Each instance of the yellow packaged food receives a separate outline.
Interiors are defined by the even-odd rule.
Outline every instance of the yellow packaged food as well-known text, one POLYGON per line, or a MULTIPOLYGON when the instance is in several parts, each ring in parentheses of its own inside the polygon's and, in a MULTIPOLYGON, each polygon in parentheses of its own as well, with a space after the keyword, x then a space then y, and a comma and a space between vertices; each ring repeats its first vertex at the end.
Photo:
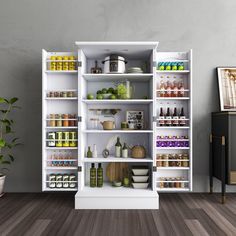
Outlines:
POLYGON ((70 61, 69 64, 69 70, 76 70, 75 65, 75 56, 70 56, 68 57, 70 61))
POLYGON ((52 71, 56 70, 56 57, 55 56, 51 56, 50 59, 51 63, 50 61, 50 70, 54 70, 52 71))
POLYGON ((69 60, 68 56, 65 56, 61 59, 63 59, 63 70, 67 70, 65 71, 69 70, 69 64, 68 60, 69 60))
POLYGON ((63 65, 62 58, 61 56, 57 56, 57 58, 55 58, 59 61, 57 62, 56 63, 57 67, 56 65, 56 70, 62 70, 63 69, 63 65))

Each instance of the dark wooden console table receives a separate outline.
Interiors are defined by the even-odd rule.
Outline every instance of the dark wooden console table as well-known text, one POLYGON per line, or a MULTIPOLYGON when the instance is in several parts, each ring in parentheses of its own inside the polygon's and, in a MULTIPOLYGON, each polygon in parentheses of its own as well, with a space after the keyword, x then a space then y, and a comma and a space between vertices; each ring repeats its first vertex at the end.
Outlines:
POLYGON ((210 193, 214 192, 213 191, 213 177, 215 177, 221 181, 222 185, 222 203, 225 203, 225 195, 226 185, 236 185, 236 112, 214 112, 211 117, 212 119, 212 123, 210 139, 210 162, 209 166, 210 176, 210 193))

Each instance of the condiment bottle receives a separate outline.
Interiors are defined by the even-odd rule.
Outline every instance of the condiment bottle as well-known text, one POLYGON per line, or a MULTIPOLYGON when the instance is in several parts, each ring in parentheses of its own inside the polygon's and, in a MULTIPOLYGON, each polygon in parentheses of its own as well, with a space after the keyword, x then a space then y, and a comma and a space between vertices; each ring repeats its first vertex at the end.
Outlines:
POLYGON ((98 164, 97 173, 97 187, 102 187, 103 185, 103 171, 102 164, 100 163, 98 164))
POLYGON ((122 149, 122 157, 124 158, 128 158, 128 148, 125 142, 124 145, 122 149))
POLYGON ((92 158, 93 156, 93 152, 92 154, 91 148, 92 147, 88 146, 87 156, 88 158, 92 158))
POLYGON ((118 137, 117 137, 117 143, 115 145, 115 157, 121 157, 122 153, 122 146, 120 142, 120 138, 118 137))
POLYGON ((91 164, 90 173, 90 187, 96 187, 96 171, 95 164, 93 163, 91 164))

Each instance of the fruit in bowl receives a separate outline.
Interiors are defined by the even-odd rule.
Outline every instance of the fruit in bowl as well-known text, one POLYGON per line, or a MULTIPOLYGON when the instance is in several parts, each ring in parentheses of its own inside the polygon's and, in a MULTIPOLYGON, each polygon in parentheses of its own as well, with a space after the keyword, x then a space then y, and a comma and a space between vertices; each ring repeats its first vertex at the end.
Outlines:
POLYGON ((103 95, 104 94, 97 94, 96 98, 99 100, 102 100, 104 98, 103 95))

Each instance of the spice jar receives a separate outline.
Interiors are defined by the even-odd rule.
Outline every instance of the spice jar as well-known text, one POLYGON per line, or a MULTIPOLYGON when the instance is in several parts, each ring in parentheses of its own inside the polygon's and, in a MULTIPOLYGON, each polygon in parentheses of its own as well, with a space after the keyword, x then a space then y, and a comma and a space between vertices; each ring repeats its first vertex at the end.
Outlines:
POLYGON ((50 114, 49 117, 50 121, 49 119, 49 126, 51 127, 55 127, 56 126, 55 115, 56 114, 50 114))
POLYGON ((67 97, 74 97, 74 92, 72 91, 67 91, 67 97))
POLYGON ((62 116, 63 120, 62 125, 64 127, 68 127, 69 125, 69 120, 68 122, 69 117, 68 114, 63 114, 62 116))
POLYGON ((56 116, 56 126, 58 127, 62 127, 62 119, 61 121, 62 118, 60 114, 56 114, 55 118, 56 116))
POLYGON ((74 127, 75 125, 74 124, 73 115, 69 114, 68 113, 68 117, 69 121, 68 120, 69 124, 70 127, 74 127))
POLYGON ((164 184, 163 180, 164 180, 161 176, 160 180, 159 185, 160 188, 164 188, 164 184))
POLYGON ((68 92, 64 91, 60 94, 63 95, 60 97, 67 97, 67 93, 68 92))

